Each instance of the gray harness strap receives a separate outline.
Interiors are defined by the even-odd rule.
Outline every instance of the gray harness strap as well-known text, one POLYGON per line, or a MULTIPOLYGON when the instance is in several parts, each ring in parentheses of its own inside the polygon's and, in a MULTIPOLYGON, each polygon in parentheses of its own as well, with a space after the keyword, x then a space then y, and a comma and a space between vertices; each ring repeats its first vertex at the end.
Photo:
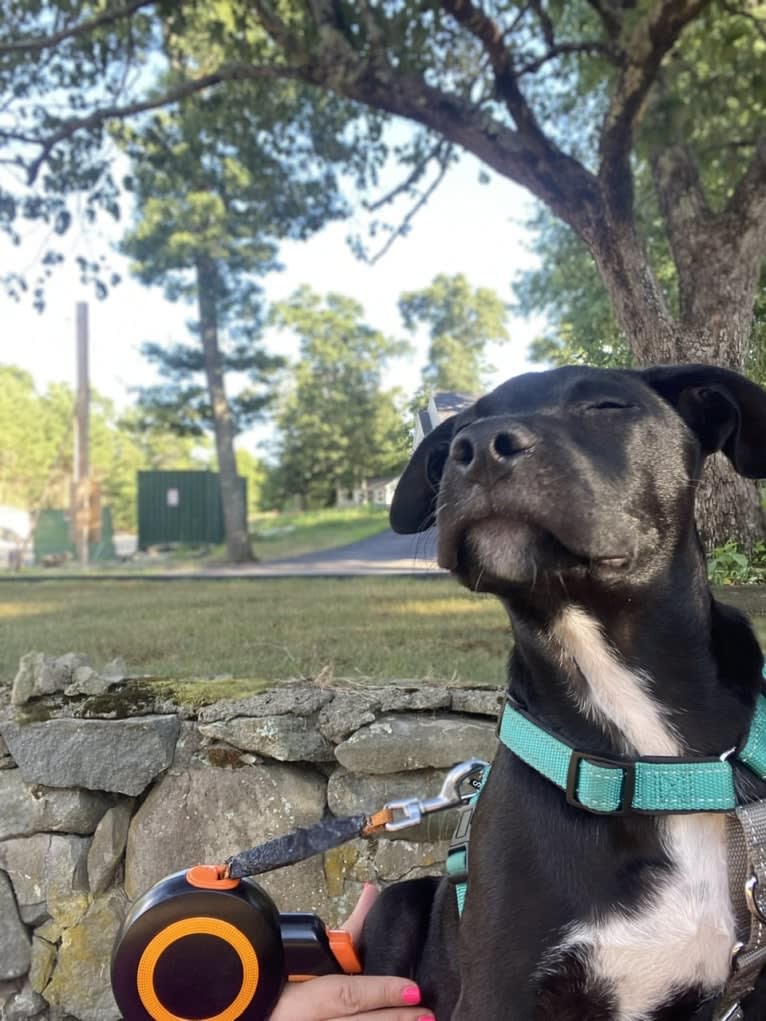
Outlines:
POLYGON ((733 950, 731 975, 718 1001, 715 1021, 742 1021, 744 1016, 740 1003, 754 988, 766 963, 766 801, 761 801, 739 807, 727 817, 730 894, 734 910, 738 941, 733 950))

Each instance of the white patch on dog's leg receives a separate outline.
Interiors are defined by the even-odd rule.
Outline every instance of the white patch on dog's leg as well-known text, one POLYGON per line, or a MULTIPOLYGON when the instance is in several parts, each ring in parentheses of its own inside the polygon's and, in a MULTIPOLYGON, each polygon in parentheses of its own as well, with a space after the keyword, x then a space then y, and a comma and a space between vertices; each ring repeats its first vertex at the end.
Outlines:
MULTIPOLYGON (((721 987, 728 976, 735 929, 729 894, 725 817, 721 814, 659 816, 656 824, 671 865, 671 873, 648 891, 645 902, 633 913, 618 912, 597 921, 578 924, 568 931, 559 951, 580 947, 586 950, 595 977, 612 985, 619 1005, 619 1021, 644 1021, 677 991, 697 985, 712 993, 721 987)), ((679 756, 684 749, 661 707, 648 691, 648 679, 621 663, 596 622, 580 608, 568 608, 552 629, 552 636, 561 644, 564 655, 573 659, 586 681, 586 694, 577 696, 580 710, 598 722, 609 724, 619 732, 626 750, 639 755, 679 756)))

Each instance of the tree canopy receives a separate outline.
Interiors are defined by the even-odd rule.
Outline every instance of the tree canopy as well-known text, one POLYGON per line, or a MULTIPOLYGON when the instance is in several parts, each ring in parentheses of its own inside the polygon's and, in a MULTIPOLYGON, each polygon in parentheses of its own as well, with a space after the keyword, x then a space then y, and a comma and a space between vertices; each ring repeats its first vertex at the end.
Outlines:
MULTIPOLYGON (((388 198, 410 192, 418 206, 461 148, 475 154, 487 168, 523 186, 578 236, 596 266, 620 332, 637 363, 696 360, 743 368, 747 362, 756 296, 766 251, 766 10, 748 0, 538 0, 531 4, 502 0, 227 0, 207 5, 117 1, 96 12, 72 9, 64 0, 23 0, 6 20, 0 51, 0 135, 7 165, 26 175, 27 193, 7 186, 0 202, 0 215, 10 231, 26 215, 47 217, 56 228, 66 228, 65 195, 82 189, 90 206, 113 210, 117 202, 103 147, 107 126, 229 82, 303 82, 352 103, 348 114, 367 140, 354 167, 362 184, 374 183, 386 148, 380 133, 381 116, 401 116, 416 125, 410 138, 392 151, 403 167, 403 180, 386 196, 370 200, 373 214, 386 217, 388 198), (647 236, 647 218, 656 217, 674 268, 669 287, 660 272, 647 236), (173 72, 159 88, 150 76, 130 73, 161 51, 173 72), (635 171, 645 165, 653 201, 648 209, 638 208, 635 171)), ((701 499, 710 541, 761 530, 757 496, 724 474, 713 482, 711 502, 701 499)))
POLYGON ((363 307, 352 298, 334 293, 323 298, 304 286, 273 310, 274 324, 297 335, 300 342, 300 358, 290 370, 290 377, 277 419, 278 432, 277 453, 279 467, 276 485, 283 499, 296 495, 304 507, 332 506, 338 488, 348 488, 377 476, 392 475, 401 469, 408 456, 407 434, 394 392, 383 390, 381 376, 387 360, 404 352, 406 344, 387 337, 365 323, 363 307))
POLYGON ((493 290, 482 287, 473 288, 464 274, 452 275, 438 274, 428 287, 401 295, 398 305, 406 327, 413 334, 421 324, 427 327, 430 340, 427 363, 423 373, 424 390, 439 389, 475 394, 483 391, 489 369, 484 352, 488 343, 509 340, 506 325, 507 307, 493 290))
MULTIPOLYGON (((0 386, 4 395, 0 407, 0 503, 22 508, 33 514, 43 508, 69 507, 69 486, 72 473, 74 392, 64 384, 53 384, 40 394, 29 374, 13 366, 0 365, 0 386)), ((136 429, 133 415, 118 416, 110 401, 94 393, 90 411, 90 448, 92 477, 100 485, 103 503, 111 507, 114 525, 119 529, 136 529, 136 473, 139 469, 200 466, 200 444, 164 431, 153 429, 136 429)))

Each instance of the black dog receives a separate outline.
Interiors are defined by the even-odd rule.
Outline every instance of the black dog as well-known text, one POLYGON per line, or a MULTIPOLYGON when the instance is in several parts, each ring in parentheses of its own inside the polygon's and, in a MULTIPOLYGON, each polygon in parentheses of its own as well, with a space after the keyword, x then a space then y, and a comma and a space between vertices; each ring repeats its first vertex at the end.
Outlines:
MULTIPOLYGON (((508 687, 511 699, 572 747, 611 759, 644 756, 719 757, 747 734, 761 682, 762 655, 746 619, 712 599, 694 519, 694 494, 706 456, 721 449, 742 475, 766 477, 766 392, 733 372, 701 365, 625 371, 569 367, 513 378, 437 429, 419 445, 398 487, 390 517, 395 531, 412 534, 437 522, 439 562, 470 589, 497 594, 509 613, 515 640, 508 687)), ((381 897, 364 930, 366 971, 412 976, 440 1021, 710 1021, 728 973, 735 932, 727 881, 724 814, 591 814, 501 744, 473 819, 466 910, 459 922, 454 888, 444 880, 413 881, 392 887, 381 897)), ((746 1021, 766 1018, 766 984, 762 979, 744 1005, 746 1021)), ((766 785, 738 765, 737 785, 750 799, 766 797, 766 785)))

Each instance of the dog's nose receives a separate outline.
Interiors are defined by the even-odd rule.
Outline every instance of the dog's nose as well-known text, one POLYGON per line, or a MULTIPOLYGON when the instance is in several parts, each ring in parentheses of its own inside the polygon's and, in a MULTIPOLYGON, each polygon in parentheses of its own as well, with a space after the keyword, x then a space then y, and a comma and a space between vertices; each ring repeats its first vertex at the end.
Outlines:
POLYGON ((534 445, 535 436, 527 427, 517 422, 501 421, 491 419, 474 423, 461 430, 451 444, 449 456, 455 467, 468 479, 483 475, 493 478, 506 474, 518 457, 534 445))

